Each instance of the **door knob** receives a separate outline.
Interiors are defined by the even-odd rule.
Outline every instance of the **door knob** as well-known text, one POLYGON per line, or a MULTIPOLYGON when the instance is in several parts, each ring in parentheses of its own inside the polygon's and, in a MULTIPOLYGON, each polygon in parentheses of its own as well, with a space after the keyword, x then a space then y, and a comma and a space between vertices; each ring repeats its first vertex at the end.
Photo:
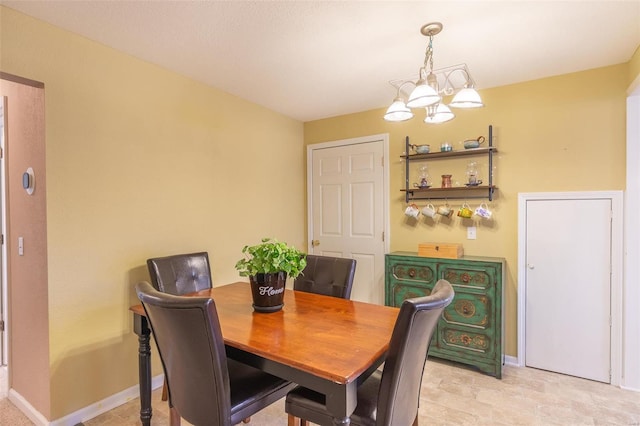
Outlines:
POLYGON ((533 264, 527 264, 528 269, 533 270, 535 267, 533 264))
POLYGON ((311 247, 315 247, 319 245, 320 245, 320 241, 318 240, 312 240, 311 245, 313 246, 311 247))

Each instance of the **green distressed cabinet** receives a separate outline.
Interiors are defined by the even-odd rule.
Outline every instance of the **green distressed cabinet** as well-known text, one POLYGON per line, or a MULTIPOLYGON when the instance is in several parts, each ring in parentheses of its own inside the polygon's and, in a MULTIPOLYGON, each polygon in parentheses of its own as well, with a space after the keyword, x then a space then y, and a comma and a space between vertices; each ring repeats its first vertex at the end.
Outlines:
POLYGON ((430 356, 446 359, 475 366, 482 371, 500 378, 503 364, 503 286, 505 262, 502 258, 467 256, 457 259, 432 258, 422 257, 412 252, 394 252, 386 255, 385 266, 385 301, 386 305, 399 307, 404 299, 429 295, 438 279, 444 278, 451 283, 455 291, 455 296, 451 304, 446 308, 434 334, 429 351, 430 356))

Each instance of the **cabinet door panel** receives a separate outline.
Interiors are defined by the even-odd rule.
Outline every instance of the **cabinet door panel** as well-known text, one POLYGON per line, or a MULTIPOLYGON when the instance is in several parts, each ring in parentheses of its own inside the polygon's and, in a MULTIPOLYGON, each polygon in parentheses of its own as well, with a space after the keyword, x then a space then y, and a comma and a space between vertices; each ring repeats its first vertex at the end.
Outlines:
POLYGON ((443 321, 450 325, 458 325, 476 328, 478 332, 489 329, 493 326, 491 319, 492 305, 491 300, 485 295, 466 293, 459 291, 455 294, 453 302, 446 308, 443 314, 443 321))
POLYGON ((392 282, 390 287, 392 300, 391 301, 391 306, 400 307, 405 299, 408 299, 418 297, 422 297, 431 294, 432 287, 427 287, 423 284, 417 285, 412 285, 411 283, 397 282, 392 282))
POLYGON ((439 266, 440 276, 448 281, 454 286, 465 287, 485 291, 485 290, 495 288, 496 278, 497 272, 495 267, 490 265, 483 265, 479 266, 471 265, 448 265, 444 264, 439 266))
POLYGON ((494 356, 495 350, 495 341, 491 336, 481 331, 476 332, 468 328, 464 328, 441 324, 438 330, 438 337, 437 352, 448 350, 458 354, 461 358, 465 358, 465 356, 476 357, 483 355, 489 358, 494 356))
POLYGON ((435 265, 424 265, 403 261, 398 261, 392 265, 391 272, 392 277, 399 281, 408 282, 414 281, 422 283, 422 285, 427 284, 434 284, 436 277, 435 265))

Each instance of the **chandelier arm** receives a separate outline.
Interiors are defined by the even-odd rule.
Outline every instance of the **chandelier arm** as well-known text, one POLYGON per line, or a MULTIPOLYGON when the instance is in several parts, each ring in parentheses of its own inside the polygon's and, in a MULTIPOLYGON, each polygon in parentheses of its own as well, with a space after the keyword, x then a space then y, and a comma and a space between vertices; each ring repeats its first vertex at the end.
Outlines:
POLYGON ((465 87, 472 86, 470 87, 475 87, 475 82, 469 73, 466 68, 462 67, 458 68, 451 71, 451 74, 456 71, 459 71, 463 73, 466 77, 466 82, 465 87))
POLYGON ((445 72, 443 73, 444 77, 443 92, 448 95, 452 94, 455 90, 455 88, 453 84, 450 79, 451 74, 456 70, 451 70, 453 71, 445 72))
POLYGON ((397 81, 390 81, 390 84, 397 89, 397 96, 395 97, 401 97, 401 91, 404 86, 408 84, 412 84, 415 88, 416 84, 414 81, 408 80, 401 81, 395 80, 397 81))

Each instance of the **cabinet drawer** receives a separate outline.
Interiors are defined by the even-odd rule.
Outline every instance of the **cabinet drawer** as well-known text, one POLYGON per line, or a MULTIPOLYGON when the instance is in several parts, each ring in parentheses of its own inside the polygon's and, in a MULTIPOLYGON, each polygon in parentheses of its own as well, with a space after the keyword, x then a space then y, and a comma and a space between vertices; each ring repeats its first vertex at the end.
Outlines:
POLYGON ((439 327, 437 331, 438 338, 433 355, 437 356, 438 352, 455 354, 459 357, 464 358, 465 356, 474 357, 480 356, 490 358, 495 357, 496 342, 495 337, 480 330, 476 331, 472 329, 457 327, 448 324, 439 327))
POLYGON ((388 284, 388 288, 386 296, 387 300, 387 305, 391 306, 400 307, 405 299, 427 296, 431 293, 432 286, 428 287, 421 283, 410 283, 399 281, 392 281, 388 284))
POLYGON ((491 265, 474 266, 466 265, 453 265, 441 264, 439 268, 440 277, 450 282, 455 287, 481 290, 485 291, 491 289, 495 289, 496 285, 498 272, 495 266, 491 265))
POLYGON ((479 331, 487 329, 494 326, 491 319, 493 316, 493 307, 490 298, 485 295, 479 295, 460 291, 456 293, 451 304, 444 309, 442 320, 449 325, 456 325, 474 328, 479 331))
POLYGON ((434 284, 436 280, 436 276, 435 265, 429 265, 416 263, 409 261, 396 261, 391 264, 389 273, 391 278, 397 281, 404 282, 418 282, 424 284, 434 284))

